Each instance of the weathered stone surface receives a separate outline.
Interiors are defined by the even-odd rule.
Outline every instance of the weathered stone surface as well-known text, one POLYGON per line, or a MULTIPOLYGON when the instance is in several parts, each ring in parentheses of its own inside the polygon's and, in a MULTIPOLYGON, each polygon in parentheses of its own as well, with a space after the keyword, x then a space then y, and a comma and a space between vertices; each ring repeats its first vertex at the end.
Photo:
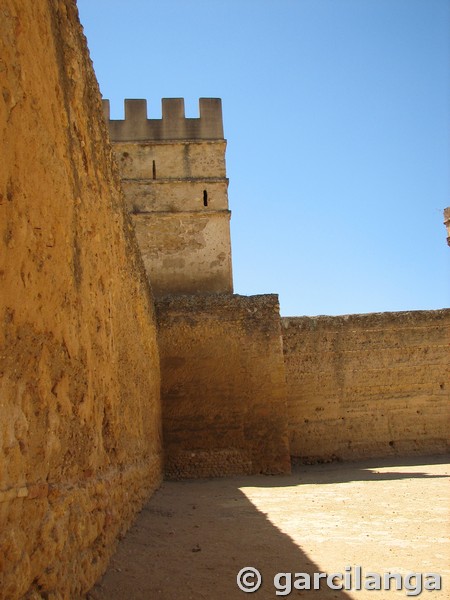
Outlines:
POLYGON ((155 296, 180 294, 233 293, 231 254, 230 224, 225 163, 226 142, 223 137, 220 103, 217 99, 203 99, 204 108, 211 104, 214 127, 209 132, 215 131, 219 139, 207 139, 203 138, 205 115, 198 119, 184 119, 183 99, 163 99, 163 120, 146 120, 145 101, 129 100, 125 103, 126 120, 121 121, 109 120, 106 113, 111 139, 119 168, 128 208, 132 216, 144 262, 155 296), (183 125, 196 123, 194 129, 183 125), (170 136, 176 129, 176 139, 170 136))
POLYGON ((291 454, 306 460, 328 460, 390 455, 445 453, 450 445, 449 347, 450 339, 450 310, 366 314, 360 315, 283 318, 282 325, 288 396, 288 412, 291 454))
POLYGON ((77 17, 74 1, 21 2, 1 0, 0 5, 0 246, 0 452, 0 598, 79 598, 104 570, 118 534, 123 531, 152 489, 159 484, 161 471, 159 363, 151 295, 130 222, 124 207, 101 113, 100 96, 77 17))
POLYGON ((184 294, 188 288, 191 294, 212 293, 221 293, 225 287, 231 287, 231 266, 230 247, 228 243, 230 214, 227 210, 207 214, 171 213, 157 213, 133 215, 136 232, 149 279, 156 294, 167 294, 170 289, 170 294, 184 294))
MULTIPOLYGON (((100 96, 72 0, 0 1, 0 550, 0 599, 80 599, 106 567, 117 537, 123 532, 161 477, 161 412, 159 396, 159 357, 151 292, 122 195, 101 115, 100 96)), ((442 452, 449 448, 448 357, 450 310, 441 311, 288 319, 283 320, 289 395, 288 409, 277 296, 244 297, 227 295, 165 297, 157 304, 163 385, 166 473, 173 478, 218 476, 241 473, 285 473, 290 470, 288 420, 292 454, 307 461, 388 454, 442 452)), ((142 102, 129 104, 128 123, 117 126, 122 136, 117 150, 131 212, 142 239, 144 260, 156 260, 163 292, 232 290, 227 194, 220 104, 215 98, 201 101, 201 119, 185 119, 179 99, 165 101, 161 122, 146 122, 142 102), (155 133, 152 145, 146 142, 148 131, 155 133)))
POLYGON ((166 475, 171 478, 219 476, 241 473, 283 473, 291 471, 287 435, 285 376, 281 340, 278 298, 274 295, 244 297, 236 295, 169 296, 156 303, 161 361, 163 423, 166 475))

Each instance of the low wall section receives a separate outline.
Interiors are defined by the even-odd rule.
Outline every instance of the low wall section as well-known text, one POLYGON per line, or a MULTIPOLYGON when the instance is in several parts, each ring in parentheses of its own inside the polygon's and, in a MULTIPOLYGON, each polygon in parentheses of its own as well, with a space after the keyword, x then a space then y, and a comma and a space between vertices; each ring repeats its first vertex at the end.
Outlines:
POLYGON ((159 332, 165 460, 166 475, 170 478, 220 476, 244 473, 284 473, 290 470, 287 432, 285 376, 282 349, 278 297, 273 295, 246 297, 234 295, 168 297, 156 302, 159 332))
POLYGON ((450 310, 438 310, 355 315, 334 317, 321 316, 317 317, 283 318, 282 325, 287 384, 288 414, 291 455, 306 460, 346 459, 401 454, 443 453, 449 450, 450 416, 449 378, 450 310))

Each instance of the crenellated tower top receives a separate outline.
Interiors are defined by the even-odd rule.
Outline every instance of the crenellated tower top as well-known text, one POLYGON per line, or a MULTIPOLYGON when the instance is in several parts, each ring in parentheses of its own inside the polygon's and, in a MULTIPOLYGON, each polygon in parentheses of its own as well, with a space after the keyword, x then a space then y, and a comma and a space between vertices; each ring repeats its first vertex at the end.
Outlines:
POLYGON ((110 105, 109 100, 103 100, 103 107, 105 119, 109 126, 111 141, 141 141, 150 140, 154 141, 177 140, 215 140, 224 139, 221 98, 199 98, 199 118, 185 118, 184 98, 162 98, 162 119, 147 119, 147 101, 143 99, 128 99, 124 100, 125 110, 125 120, 110 120, 110 105))
POLYGON ((203 98, 199 99, 200 118, 186 118, 183 98, 166 99, 162 101, 162 119, 147 119, 147 100, 125 100, 125 118, 121 120, 110 120, 109 100, 103 102, 105 116, 118 166, 127 207, 131 214, 144 263, 156 297, 178 294, 209 294, 233 292, 230 229, 230 211, 228 207, 228 183, 225 160, 226 142, 223 135, 221 99, 203 98))

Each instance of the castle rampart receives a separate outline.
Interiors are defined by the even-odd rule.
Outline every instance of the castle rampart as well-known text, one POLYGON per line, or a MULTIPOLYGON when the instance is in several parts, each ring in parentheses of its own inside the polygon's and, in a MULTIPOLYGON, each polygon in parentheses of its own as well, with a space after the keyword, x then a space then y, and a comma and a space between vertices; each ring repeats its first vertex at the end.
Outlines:
POLYGON ((0 103, 0 511, 0 600, 17 600, 25 598, 81 599, 104 571, 120 532, 124 531, 162 478, 162 455, 159 362, 153 301, 129 216, 124 207, 117 169, 112 157, 102 116, 100 94, 78 20, 75 1, 21 2, 1 0, 0 79, 3 94, 0 103))
POLYGON ((245 473, 289 473, 290 465, 287 429, 286 388, 278 300, 277 295, 244 296, 223 294, 217 295, 168 297, 156 302, 159 346, 161 359, 161 391, 166 475, 171 478, 224 476, 245 473))
POLYGON ((102 117, 100 95, 73 1, 24 2, 2 0, 0 139, 2 162, 0 173, 0 508, 0 600, 82 598, 105 569, 117 541, 161 480, 164 454, 166 474, 171 477, 218 476, 239 473, 287 473, 290 469, 289 453, 303 460, 326 460, 398 454, 445 452, 449 447, 448 353, 450 333, 450 310, 280 319, 276 295, 245 297, 231 294, 232 287, 225 149, 219 100, 200 100, 200 119, 185 119, 182 100, 163 101, 163 119, 147 120, 144 101, 128 102, 125 121, 108 122, 128 204, 125 211, 119 177, 102 117), (149 280, 160 298, 154 306, 149 280), (141 253, 138 247, 129 213, 135 222, 141 253))
POLYGON ((355 459, 378 456, 444 453, 450 450, 449 425, 450 421, 449 382, 450 309, 445 310, 378 313, 357 315, 281 318, 287 385, 287 404, 291 455, 305 460, 355 459))

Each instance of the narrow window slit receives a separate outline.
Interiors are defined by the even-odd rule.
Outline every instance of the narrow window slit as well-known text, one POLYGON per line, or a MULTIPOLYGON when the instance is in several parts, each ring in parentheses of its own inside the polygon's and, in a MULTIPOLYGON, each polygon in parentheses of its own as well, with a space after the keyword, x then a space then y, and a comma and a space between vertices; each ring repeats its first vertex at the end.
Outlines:
POLYGON ((203 193, 203 203, 204 207, 207 207, 208 205, 208 197, 207 190, 204 190, 203 193))
POLYGON ((156 163, 154 159, 152 162, 152 171, 153 179, 156 179, 156 163))

